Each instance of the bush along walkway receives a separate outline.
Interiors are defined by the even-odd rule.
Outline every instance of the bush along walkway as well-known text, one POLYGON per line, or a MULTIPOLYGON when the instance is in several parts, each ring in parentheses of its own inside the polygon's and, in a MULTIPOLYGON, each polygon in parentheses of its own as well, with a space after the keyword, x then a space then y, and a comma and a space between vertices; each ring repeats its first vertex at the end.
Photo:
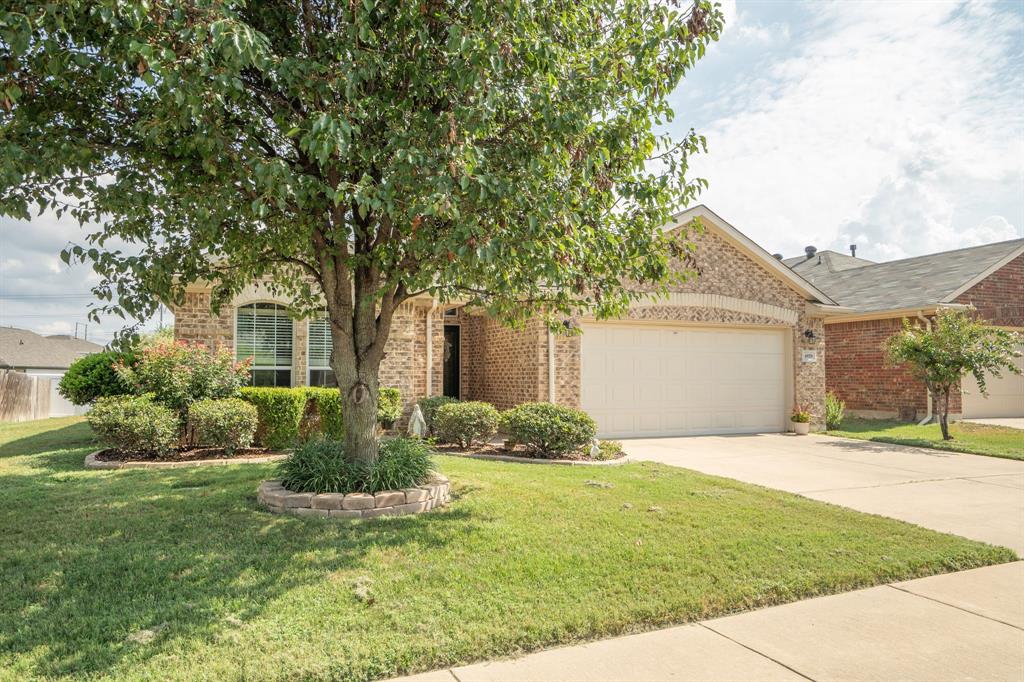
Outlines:
POLYGON ((279 478, 277 465, 264 464, 181 469, 82 470, 82 458, 95 447, 88 426, 73 419, 48 421, 0 426, 0 534, 5 540, 0 559, 0 667, 10 678, 89 677, 131 678, 162 677, 171 669, 178 679, 259 677, 268 680, 315 678, 365 680, 439 668, 657 628, 895 581, 1010 561, 1015 555, 1004 549, 742 483, 657 464, 635 463, 609 468, 537 467, 445 457, 434 460, 451 482, 451 504, 426 514, 347 521, 272 514, 259 508, 255 493, 261 481, 279 478))

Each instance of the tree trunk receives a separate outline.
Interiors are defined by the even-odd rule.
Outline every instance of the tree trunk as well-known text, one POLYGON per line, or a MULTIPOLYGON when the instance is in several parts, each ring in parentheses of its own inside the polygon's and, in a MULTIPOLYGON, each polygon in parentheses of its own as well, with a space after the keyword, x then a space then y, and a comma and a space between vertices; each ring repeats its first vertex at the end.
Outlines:
MULTIPOLYGON (((377 421, 377 412, 379 389, 379 365, 357 357, 352 365, 332 358, 334 371, 337 378, 341 395, 345 453, 350 458, 365 464, 369 464, 376 460, 378 452, 377 421)), ((346 355, 342 353, 334 356, 346 355)))
POLYGON ((952 440, 952 437, 949 432, 948 421, 949 399, 949 389, 947 388, 941 392, 941 398, 940 403, 941 407, 940 412, 940 427, 943 439, 944 441, 952 440))

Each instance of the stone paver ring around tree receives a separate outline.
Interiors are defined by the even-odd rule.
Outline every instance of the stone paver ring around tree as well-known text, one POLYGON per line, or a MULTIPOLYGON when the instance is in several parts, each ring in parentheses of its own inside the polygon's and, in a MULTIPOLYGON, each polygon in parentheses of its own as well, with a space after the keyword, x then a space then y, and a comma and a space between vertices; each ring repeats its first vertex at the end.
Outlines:
POLYGON ((399 490, 382 491, 375 494, 361 493, 307 493, 290 491, 278 480, 264 481, 257 490, 257 501, 271 512, 297 515, 355 519, 382 516, 394 516, 421 513, 447 504, 450 499, 450 484, 446 477, 435 473, 432 479, 418 487, 399 490))

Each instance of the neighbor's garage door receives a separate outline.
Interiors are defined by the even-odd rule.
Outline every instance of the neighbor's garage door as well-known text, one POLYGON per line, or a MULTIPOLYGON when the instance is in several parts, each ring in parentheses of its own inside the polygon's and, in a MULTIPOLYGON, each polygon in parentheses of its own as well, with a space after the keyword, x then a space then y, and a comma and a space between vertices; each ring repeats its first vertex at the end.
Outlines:
POLYGON ((581 346, 581 407, 596 420, 601 437, 638 437, 680 435, 774 432, 785 430, 787 351, 785 330, 745 330, 703 327, 672 327, 598 323, 584 325, 581 346))
MULTIPOLYGON (((1024 376, 1003 372, 1001 378, 988 377, 986 381, 988 396, 987 398, 981 394, 973 377, 966 377, 963 381, 964 394, 962 398, 963 418, 1024 417, 1024 376)), ((1024 370, 1024 356, 1017 359, 1018 367, 1024 370)), ((1017 349, 1024 353, 1024 345, 1017 349)))

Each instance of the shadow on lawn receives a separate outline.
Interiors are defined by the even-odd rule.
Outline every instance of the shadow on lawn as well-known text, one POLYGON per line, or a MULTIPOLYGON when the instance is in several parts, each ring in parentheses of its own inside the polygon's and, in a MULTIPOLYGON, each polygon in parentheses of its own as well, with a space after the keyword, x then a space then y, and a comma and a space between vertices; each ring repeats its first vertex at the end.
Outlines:
POLYGON ((356 522, 278 516, 257 509, 254 490, 260 481, 273 475, 273 467, 240 465, 216 470, 87 472, 69 479, 63 467, 4 477, 5 496, 0 503, 0 531, 5 539, 0 568, 5 589, 0 592, 0 639, 6 652, 33 661, 32 676, 90 676, 106 672, 125 658, 141 662, 167 651, 200 649, 203 643, 227 636, 236 626, 281 605, 273 602, 288 591, 332 578, 340 580, 339 603, 350 609, 357 602, 346 582, 363 570, 366 552, 413 545, 410 551, 430 550, 460 541, 475 530, 468 513, 451 508, 428 515, 356 522), (157 631, 151 643, 131 642, 130 635, 147 630, 157 631))
POLYGON ((51 430, 45 431, 26 437, 0 443, 0 458, 34 455, 62 450, 85 447, 94 444, 94 436, 87 422, 79 422, 51 430))

